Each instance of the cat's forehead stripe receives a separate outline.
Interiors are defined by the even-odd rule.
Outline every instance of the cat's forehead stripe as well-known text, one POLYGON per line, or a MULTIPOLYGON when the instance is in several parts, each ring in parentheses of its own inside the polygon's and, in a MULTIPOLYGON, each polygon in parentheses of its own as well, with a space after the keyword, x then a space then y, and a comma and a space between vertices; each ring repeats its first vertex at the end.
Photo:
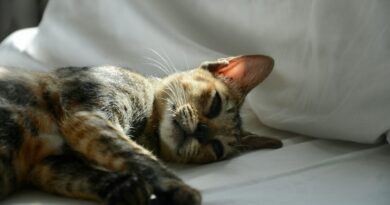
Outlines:
POLYGON ((190 82, 184 81, 182 81, 181 84, 183 88, 183 89, 189 91, 187 90, 191 89, 190 82))
POLYGON ((197 81, 196 83, 192 83, 193 87, 192 92, 193 90, 193 94, 197 96, 201 96, 205 95, 207 96, 211 96, 211 94, 215 89, 215 85, 212 83, 211 82, 197 81))
POLYGON ((202 93, 201 94, 199 99, 201 104, 202 104, 203 107, 207 107, 207 105, 208 105, 215 89, 214 85, 211 83, 207 83, 206 87, 202 93))

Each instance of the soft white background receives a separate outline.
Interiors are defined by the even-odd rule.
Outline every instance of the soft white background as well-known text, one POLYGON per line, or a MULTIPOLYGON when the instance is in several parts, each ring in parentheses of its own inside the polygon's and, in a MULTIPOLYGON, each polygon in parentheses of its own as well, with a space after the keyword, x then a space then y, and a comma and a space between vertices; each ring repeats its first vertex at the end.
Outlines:
MULTIPOLYGON (((390 204, 390 150, 389 145, 366 145, 346 142, 309 138, 294 134, 272 130, 261 125, 260 120, 269 126, 319 138, 326 138, 368 143, 377 142, 382 134, 388 132, 390 125, 390 24, 390 0, 339 0, 317 1, 302 0, 290 1, 275 0, 207 1, 173 0, 169 1, 121 0, 112 1, 102 0, 88 1, 68 0, 50 2, 42 23, 39 28, 16 33, 0 45, 0 64, 33 69, 51 69, 58 66, 111 64, 125 66, 149 75, 165 75, 158 67, 182 69, 197 67, 201 61, 239 54, 262 53, 274 57, 276 62, 275 69, 268 79, 251 93, 248 99, 249 107, 245 109, 243 115, 249 127, 257 133, 282 138, 285 145, 283 149, 252 152, 230 160, 205 166, 189 167, 176 167, 178 174, 186 181, 202 191, 206 204, 390 204)), ((80 204, 81 202, 49 196, 29 191, 14 196, 0 204, 80 204)))
POLYGON ((275 0, 211 1, 207 0, 193 1, 174 0, 168 1, 128 1, 124 0, 110 1, 67 1, 50 3, 39 33, 27 50, 29 55, 52 66, 111 64, 128 66, 148 74, 156 74, 156 67, 152 66, 152 58, 162 63, 167 64, 150 50, 155 50, 166 58, 178 69, 186 69, 196 67, 202 60, 211 60, 218 57, 242 54, 262 53, 274 57, 276 61, 275 70, 266 82, 254 91, 249 98, 249 102, 256 113, 263 122, 270 126, 318 137, 348 140, 366 143, 373 143, 390 129, 390 37, 390 2, 386 0, 333 0, 323 1, 301 0, 291 1, 275 0))

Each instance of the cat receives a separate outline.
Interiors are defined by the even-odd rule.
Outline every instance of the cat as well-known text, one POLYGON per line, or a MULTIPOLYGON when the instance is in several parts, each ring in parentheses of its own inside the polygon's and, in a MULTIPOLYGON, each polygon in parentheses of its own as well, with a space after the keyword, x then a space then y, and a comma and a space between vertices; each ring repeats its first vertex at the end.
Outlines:
POLYGON ((243 130, 239 110, 248 92, 265 79, 272 70, 274 62, 271 57, 260 55, 247 55, 221 59, 204 63, 192 70, 175 73, 164 78, 148 78, 124 68, 111 66, 91 67, 72 67, 60 68, 50 72, 17 72, 0 67, 0 200, 24 185, 32 185, 45 191, 69 197, 99 201, 110 205, 123 204, 151 204, 194 205, 202 204, 200 192, 186 184, 164 165, 161 161, 184 163, 208 163, 228 158, 242 151, 263 148, 278 148, 282 146, 281 140, 265 137, 260 137, 243 130))

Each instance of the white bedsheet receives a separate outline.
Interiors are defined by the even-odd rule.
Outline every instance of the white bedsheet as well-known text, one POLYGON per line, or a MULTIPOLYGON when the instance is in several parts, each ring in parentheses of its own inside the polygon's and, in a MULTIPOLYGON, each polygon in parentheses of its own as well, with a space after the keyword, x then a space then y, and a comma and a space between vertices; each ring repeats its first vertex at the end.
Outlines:
MULTIPOLYGON (((204 204, 215 205, 229 204, 246 205, 255 205, 259 204, 274 205, 280 204, 299 205, 325 204, 382 205, 390 205, 390 145, 386 144, 374 145, 368 145, 306 137, 269 128, 260 123, 255 113, 248 105, 243 111, 244 124, 256 133, 281 138, 285 144, 283 148, 275 150, 262 150, 244 154, 235 158, 213 164, 198 166, 186 166, 170 165, 185 181, 202 191, 204 204)), ((36 40, 37 29, 19 31, 0 45, 0 65, 5 65, 33 69, 45 70, 52 66, 89 63, 89 64, 112 63, 126 65, 140 54, 134 54, 134 50, 127 50, 127 60, 124 52, 119 52, 109 46, 109 50, 117 53, 104 53, 99 44, 91 44, 90 39, 74 39, 70 38, 70 42, 59 42, 51 48, 46 47, 41 50, 33 50, 39 47, 31 45, 31 41, 36 40), (78 43, 83 43, 87 50, 72 50, 78 43), (69 43, 62 51, 59 44, 63 45, 69 43), (107 57, 103 57, 110 54, 118 58, 107 57), (50 53, 53 48, 59 53, 50 53), (93 52, 88 56, 83 52, 93 52)), ((4 201, 0 201, 0 205, 63 205, 67 204, 92 205, 97 203, 76 200, 60 197, 32 190, 25 190, 11 196, 4 201)), ((226 54, 198 45, 185 54, 194 56, 186 62, 192 66, 202 60, 206 60, 210 57, 218 57, 226 54)), ((243 52, 248 44, 240 46, 236 40, 237 51, 228 46, 221 46, 220 41, 229 40, 230 36, 225 39, 220 39, 216 42, 208 42, 212 48, 221 48, 225 53, 243 52)), ((163 40, 166 44, 161 45, 159 52, 175 53, 176 58, 181 54, 169 45, 172 40, 167 33, 168 41, 163 40)), ((179 38, 180 44, 194 46, 194 41, 189 41, 185 38, 179 38)), ((184 57, 179 60, 172 59, 178 65, 186 66, 184 57)), ((201 34, 192 34, 195 39, 200 40, 205 36, 201 34)), ((150 48, 158 44, 157 40, 151 43, 150 48)), ((185 30, 189 25, 181 25, 180 29, 185 30)), ((95 39, 103 40, 106 36, 99 36, 95 39)), ((274 75, 273 79, 280 79, 278 75, 274 75)), ((66 37, 68 33, 63 33, 61 37, 66 37)), ((41 35, 39 41, 46 40, 41 35)), ((152 66, 145 71, 153 71, 152 66)), ((382 1, 374 1, 381 3, 386 4, 382 1)), ((208 16, 213 13, 208 11, 208 16)), ((268 83, 271 90, 272 84, 268 83)), ((224 9, 230 9, 225 5, 224 9)), ((254 51, 259 49, 252 47, 254 51)), ((383 32, 387 32, 386 27, 383 32)))

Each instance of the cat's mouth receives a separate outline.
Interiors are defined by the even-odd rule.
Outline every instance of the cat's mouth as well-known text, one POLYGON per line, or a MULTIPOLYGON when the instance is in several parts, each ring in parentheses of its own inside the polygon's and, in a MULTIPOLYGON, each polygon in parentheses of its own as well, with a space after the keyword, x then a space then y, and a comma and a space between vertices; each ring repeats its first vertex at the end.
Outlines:
POLYGON ((215 139, 208 139, 208 137, 203 135, 203 133, 187 134, 177 121, 173 120, 172 119, 172 123, 176 132, 178 141, 176 149, 176 154, 179 156, 187 158, 191 158, 199 154, 198 152, 199 152, 201 146, 210 146, 214 153, 216 157, 216 159, 220 159, 223 157, 224 153, 224 147, 220 141, 215 139))
POLYGON ((225 154, 225 148, 222 142, 218 139, 211 139, 205 138, 208 140, 204 141, 199 139, 200 134, 194 133, 188 134, 172 116, 172 112, 166 112, 164 119, 160 127, 160 132, 161 152, 161 156, 164 160, 172 162, 185 163, 206 163, 219 160, 223 158, 225 154))
POLYGON ((175 138, 177 139, 176 154, 180 156, 184 154, 187 155, 191 153, 187 153, 184 151, 190 142, 190 141, 195 140, 190 136, 185 132, 185 131, 179 124, 177 121, 172 119, 172 123, 175 135, 176 135, 175 138))

